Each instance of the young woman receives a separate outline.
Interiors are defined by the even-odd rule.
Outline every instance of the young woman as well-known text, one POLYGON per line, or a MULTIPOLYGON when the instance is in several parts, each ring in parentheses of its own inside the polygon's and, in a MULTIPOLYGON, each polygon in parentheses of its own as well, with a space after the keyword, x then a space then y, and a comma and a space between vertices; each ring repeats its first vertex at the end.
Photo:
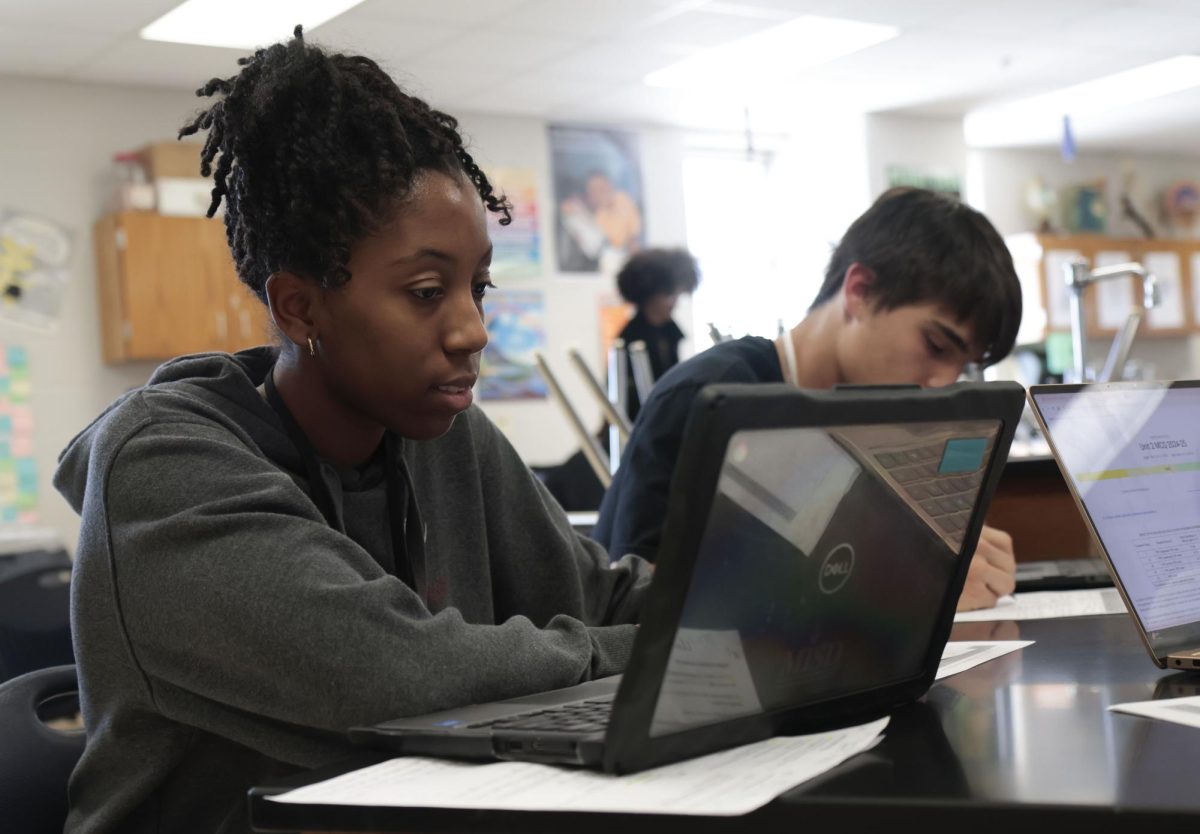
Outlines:
POLYGON ((245 789, 257 782, 345 755, 347 727, 473 702, 560 687, 623 669, 650 569, 635 558, 610 569, 604 549, 578 536, 497 429, 471 403, 486 334, 481 316, 491 254, 484 210, 507 214, 507 206, 465 150, 454 119, 403 93, 371 59, 324 52, 304 42, 298 27, 294 40, 256 52, 233 78, 212 80, 197 93, 219 98, 180 133, 207 131, 202 172, 215 180, 212 212, 224 200, 227 235, 240 278, 265 302, 280 334, 280 347, 182 357, 161 366, 146 386, 122 397, 64 451, 55 483, 84 518, 73 587, 73 624, 88 745, 71 782, 69 831, 246 832, 245 789))

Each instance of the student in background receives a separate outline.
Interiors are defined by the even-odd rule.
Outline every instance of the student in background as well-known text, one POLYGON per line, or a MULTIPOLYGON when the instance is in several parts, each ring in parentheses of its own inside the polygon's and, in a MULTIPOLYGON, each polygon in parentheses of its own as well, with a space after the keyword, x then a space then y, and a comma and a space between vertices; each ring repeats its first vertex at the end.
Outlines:
POLYGON ((486 334, 481 317, 491 253, 484 213, 509 211, 464 147, 454 119, 405 94, 371 59, 322 51, 304 42, 298 27, 294 40, 257 51, 232 78, 210 80, 198 93, 219 98, 181 132, 208 131, 201 173, 215 177, 211 215, 224 198, 226 229, 239 276, 269 308, 281 346, 182 357, 160 366, 147 385, 121 398, 69 444, 54 482, 83 518, 71 612, 88 746, 71 780, 68 832, 248 832, 245 791, 256 783, 348 755, 347 727, 565 686, 620 671, 628 658, 649 566, 633 557, 612 568, 604 549, 574 533, 562 512, 471 398, 486 334))
MULTIPOLYGON (((653 381, 678 363, 678 343, 685 335, 670 317, 680 294, 693 292, 698 284, 699 276, 697 264, 692 255, 683 248, 653 248, 638 252, 627 260, 617 275, 618 290, 624 299, 637 307, 635 314, 618 335, 628 347, 637 340, 645 343, 653 381)), ((582 451, 576 451, 562 463, 539 471, 544 484, 567 511, 593 511, 599 506, 605 490, 582 451)), ((631 360, 626 358, 626 410, 631 420, 636 418, 640 405, 631 360)), ((608 431, 606 423, 597 436, 601 445, 608 451, 608 431)))
MULTIPOLYGON (((913 383, 928 387, 954 383, 969 361, 988 366, 1005 357, 1013 347, 1021 316, 1021 291, 1008 249, 990 222, 981 214, 953 198, 921 189, 899 188, 888 191, 852 224, 830 258, 823 285, 803 321, 774 341, 754 336, 722 343, 673 368, 658 382, 640 414, 614 480, 604 497, 593 536, 615 555, 636 554, 653 561, 659 546, 669 486, 691 405, 701 388, 710 383, 787 382, 802 388, 825 389, 840 384, 913 383)), ((1015 560, 1009 535, 985 526, 959 604, 959 610, 989 607, 1015 587, 1015 560)))
MULTIPOLYGON (((653 380, 657 380, 679 361, 678 344, 685 336, 671 316, 681 294, 694 292, 698 284, 699 276, 696 260, 687 250, 680 248, 654 248, 641 251, 630 257, 617 274, 617 288, 623 299, 636 306, 636 312, 619 334, 627 348, 638 340, 645 343, 653 380)), ((630 420, 635 419, 641 406, 630 365, 627 375, 626 407, 630 420)))

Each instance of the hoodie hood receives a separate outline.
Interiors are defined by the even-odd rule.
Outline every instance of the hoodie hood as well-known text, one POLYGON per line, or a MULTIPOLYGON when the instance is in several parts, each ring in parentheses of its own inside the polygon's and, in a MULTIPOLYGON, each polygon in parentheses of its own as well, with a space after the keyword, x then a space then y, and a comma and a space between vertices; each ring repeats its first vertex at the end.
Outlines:
POLYGON ((215 421, 228 427, 261 449, 265 455, 292 472, 303 472, 302 464, 279 419, 257 390, 277 358, 277 348, 258 347, 235 354, 211 353, 188 355, 171 360, 158 367, 146 384, 121 396, 70 442, 60 455, 53 484, 76 511, 80 512, 91 472, 98 478, 103 470, 96 459, 105 438, 126 437, 136 432, 138 425, 158 421, 203 422, 215 421))

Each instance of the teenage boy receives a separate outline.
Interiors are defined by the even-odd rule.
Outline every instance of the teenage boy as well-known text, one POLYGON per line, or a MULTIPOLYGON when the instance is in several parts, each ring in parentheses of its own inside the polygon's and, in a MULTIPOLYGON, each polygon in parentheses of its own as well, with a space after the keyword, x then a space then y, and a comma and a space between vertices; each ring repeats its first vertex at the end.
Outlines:
MULTIPOLYGON (((673 368, 657 383, 639 415, 616 476, 604 498, 593 535, 615 558, 631 552, 653 561, 658 550, 670 482, 690 408, 701 387, 715 383, 787 382, 807 389, 827 389, 839 384, 915 384, 938 387, 954 382, 970 361, 985 366, 1001 360, 1013 347, 1021 316, 1021 292, 1010 254, 996 230, 983 215, 955 199, 922 189, 896 188, 885 193, 851 225, 830 259, 823 284, 805 319, 774 341, 752 336, 720 344, 673 368)), ((1014 588, 1015 563, 1011 538, 1004 532, 984 526, 958 606, 960 611, 989 607, 1014 588)))

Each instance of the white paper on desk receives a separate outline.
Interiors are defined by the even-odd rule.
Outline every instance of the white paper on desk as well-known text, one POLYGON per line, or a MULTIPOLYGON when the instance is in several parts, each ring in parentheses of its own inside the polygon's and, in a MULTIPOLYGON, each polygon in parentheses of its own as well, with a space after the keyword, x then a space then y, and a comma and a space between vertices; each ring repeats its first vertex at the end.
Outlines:
POLYGON ((1002 597, 994 608, 955 614, 955 622, 966 622, 1061 618, 1093 615, 1126 613, 1124 602, 1115 588, 1064 591, 1041 591, 1020 593, 1009 597, 1002 597))
POLYGON ((269 798, 283 803, 471 809, 717 815, 740 815, 759 807, 789 789, 835 767, 852 756, 873 746, 889 720, 885 718, 867 724, 808 736, 779 737, 634 774, 619 777, 588 770, 529 763, 505 762, 474 764, 419 757, 398 758, 269 798))
POLYGON ((1187 697, 1118 704, 1109 707, 1110 711, 1131 714, 1200 728, 1200 696, 1187 697))
POLYGON ((946 643, 935 679, 939 680, 968 670, 983 663, 1031 645, 1034 641, 1026 640, 1022 641, 958 641, 946 643))

